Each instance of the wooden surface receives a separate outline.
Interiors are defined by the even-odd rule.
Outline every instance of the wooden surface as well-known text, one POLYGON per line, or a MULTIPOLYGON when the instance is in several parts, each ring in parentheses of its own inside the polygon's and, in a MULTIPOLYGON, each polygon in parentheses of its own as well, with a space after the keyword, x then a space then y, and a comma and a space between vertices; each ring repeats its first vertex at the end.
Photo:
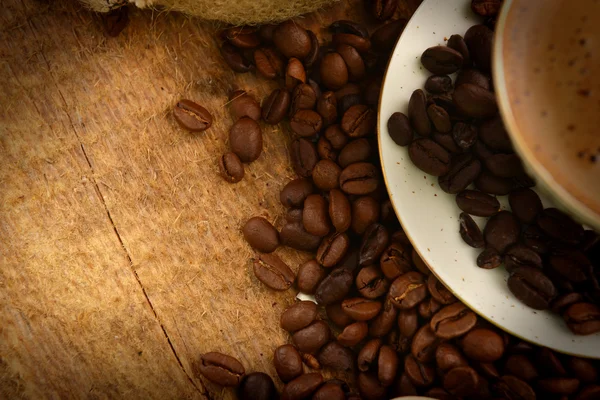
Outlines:
MULTIPOLYGON (((243 87, 262 99, 275 85, 250 74, 235 75, 221 61, 214 36, 216 26, 180 15, 138 10, 130 13, 131 23, 117 39, 104 37, 99 17, 68 1, 4 0, 0 9, 0 281, 0 398, 233 398, 232 390, 219 388, 193 375, 192 365, 201 353, 213 350, 237 355, 248 371, 263 371, 276 376, 271 363, 273 348, 290 340, 277 324, 280 312, 295 299, 293 290, 277 293, 266 289, 253 277, 249 260, 253 254, 240 235, 240 224, 253 215, 263 215, 280 228, 283 209, 278 200, 279 189, 293 176, 286 149, 291 139, 285 127, 263 126, 265 149, 259 160, 247 167, 244 181, 232 186, 218 176, 217 157, 227 149, 227 133, 232 121, 226 106, 228 91, 243 87), (179 129, 169 113, 174 103, 181 97, 197 100, 212 112, 216 122, 210 130, 194 136, 179 129)), ((363 9, 350 0, 297 21, 322 35, 322 27, 337 19, 364 17, 363 9)), ((281 248, 276 252, 295 269, 310 255, 281 248)), ((409 17, 419 0, 401 1, 399 15, 409 17)))

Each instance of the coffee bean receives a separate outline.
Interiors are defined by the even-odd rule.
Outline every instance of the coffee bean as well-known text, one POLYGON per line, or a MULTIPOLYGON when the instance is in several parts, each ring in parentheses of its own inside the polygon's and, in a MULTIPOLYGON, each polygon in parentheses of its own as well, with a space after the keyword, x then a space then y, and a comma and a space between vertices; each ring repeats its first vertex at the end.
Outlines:
POLYGON ((315 135, 321 131, 323 125, 321 116, 316 112, 312 110, 304 109, 300 109, 291 117, 290 122, 290 127, 294 133, 300 136, 305 137, 310 137, 315 135))
POLYGON ((457 301, 457 300, 454 296, 433 274, 428 277, 427 284, 428 290, 432 297, 434 299, 442 305, 446 305, 451 304, 457 301))
POLYGON ((278 394, 273 381, 270 376, 262 372, 254 372, 245 376, 240 383, 237 392, 238 398, 241 400, 277 400, 278 394))
POLYGON ((263 145, 263 141, 261 129, 257 122, 252 119, 247 117, 243 117, 236 121, 230 129, 229 136, 229 142, 231 150, 236 154, 237 154, 242 162, 249 163, 255 161, 261 154, 263 145))
POLYGON ((491 60, 493 37, 493 31, 484 25, 474 25, 467 30, 464 37, 465 42, 467 45, 472 60, 477 67, 483 71, 486 72, 490 71, 491 67, 491 60))
POLYGON ((338 233, 342 233, 348 230, 351 224, 351 208, 349 200, 344 193, 337 189, 332 189, 329 193, 329 216, 334 227, 338 233))
POLYGON ((464 190, 475 181, 481 171, 481 162, 475 158, 470 154, 459 154, 452 157, 449 170, 446 174, 438 178, 438 182, 441 189, 450 194, 456 194, 464 190))
POLYGON ((504 368, 505 372, 518 378, 524 381, 529 382, 534 380, 538 378, 539 374, 536 368, 530 359, 524 355, 519 354, 515 354, 508 357, 505 364, 504 368))
POLYGON ((352 106, 359 105, 363 104, 364 102, 362 94, 349 94, 343 96, 339 98, 337 102, 338 110, 337 109, 338 114, 343 116, 352 106))
POLYGON ((429 268, 421 258, 414 248, 413 247, 411 257, 412 261, 415 266, 422 274, 427 275, 431 274, 431 272, 429 268))
POLYGON ((452 129, 452 134, 454 141, 459 147, 463 149, 467 149, 473 146, 476 142, 478 138, 478 133, 476 128, 472 125, 461 122, 457 122, 452 129))
POLYGON ((469 214, 463 212, 460 215, 459 221, 460 227, 459 231, 462 238, 469 246, 476 248, 481 248, 485 247, 486 242, 482 233, 478 226, 469 214))
POLYGON ((190 100, 182 99, 174 106, 173 115, 178 124, 183 128, 193 132, 203 131, 209 128, 212 124, 212 115, 203 107, 195 103, 190 100))
POLYGON ((496 99, 493 93, 479 86, 471 84, 463 84, 456 87, 452 95, 453 102, 460 113, 468 117, 475 118, 486 118, 493 117, 498 111, 496 99))
POLYGON ((341 303, 333 303, 326 306, 325 308, 328 320, 330 321, 338 327, 343 328, 350 324, 350 323, 354 322, 350 316, 344 312, 342 308, 341 303))
POLYGON ((329 31, 335 34, 338 33, 347 33, 360 36, 360 37, 367 38, 369 37, 368 31, 363 25, 354 21, 346 20, 339 20, 335 21, 328 27, 329 31))
POLYGON ((489 246, 493 247, 502 254, 512 244, 517 242, 520 232, 520 224, 513 214, 507 211, 502 211, 490 218, 485 227, 484 232, 485 241, 489 246))
POLYGON ((452 125, 448 114, 445 109, 441 107, 434 104, 430 104, 427 109, 427 113, 434 127, 438 132, 445 133, 452 131, 452 125))
POLYGON ((330 224, 328 214, 328 206, 327 202, 323 196, 316 194, 312 194, 307 196, 304 202, 303 215, 303 225, 307 232, 313 235, 320 236, 322 237, 328 234, 330 230, 330 224))
POLYGON ((551 378, 545 378, 538 380, 537 385, 540 390, 550 394, 559 395, 570 395, 576 392, 579 387, 580 383, 578 379, 574 378, 560 377, 555 377, 551 378))
POLYGON ((436 94, 442 94, 447 93, 451 91, 453 87, 452 85, 452 81, 450 77, 446 75, 433 75, 428 77, 425 84, 425 88, 429 93, 436 94))
POLYGON ((341 56, 346 64, 348 72, 348 79, 351 81, 359 81, 364 78, 365 72, 365 65, 363 60, 357 49, 347 44, 339 44, 336 49, 336 50, 341 56))
POLYGON ((422 136, 430 136, 432 129, 427 110, 427 100, 425 94, 421 89, 417 89, 412 94, 409 101, 408 112, 408 117, 411 125, 415 131, 417 133, 422 136))
POLYGON ((513 150, 512 144, 509 136, 505 128, 502 120, 500 116, 497 116, 481 123, 479 130, 479 137, 483 142, 487 146, 494 150, 504 152, 512 152, 513 150))
POLYGON ((503 3, 502 0, 472 0, 471 5, 471 9, 477 14, 485 17, 490 16, 496 16, 499 12, 503 3))
POLYGON ((320 387, 313 395, 311 399, 314 400, 345 400, 346 398, 345 393, 339 385, 332 383, 326 383, 320 387))
POLYGON ((551 280, 541 272, 538 268, 526 266, 514 269, 511 274, 508 280, 508 286, 512 293, 521 301, 530 307, 536 309, 547 309, 552 299, 556 294, 556 289, 551 280))
POLYGON ((382 340, 376 338, 368 341, 361 349, 358 355, 358 369, 363 372, 376 369, 380 349, 382 345, 382 340))
POLYGON ((299 178, 291 181, 287 184, 283 188, 280 193, 280 200, 282 204, 286 207, 302 207, 307 196, 315 191, 312 183, 309 179, 299 178))
POLYGON ((367 161, 371 157, 372 151, 370 143, 367 139, 362 138, 360 139, 355 139, 346 144, 340 152, 338 158, 338 162, 341 167, 345 168, 349 165, 354 163, 367 161))
POLYGON ((447 42, 447 47, 451 48, 461 54, 463 58, 463 65, 462 63, 463 68, 471 65, 472 63, 469 51, 467 46, 462 36, 457 34, 453 34, 455 35, 451 35, 447 42))
MULTIPOLYGON (((396 382, 393 393, 394 396, 415 396, 418 394, 416 388, 412 382, 405 373, 402 373, 400 377, 396 382)), ((427 391, 426 396, 428 392, 427 391)))
POLYGON ((299 400, 306 399, 314 393, 323 382, 323 378, 321 374, 317 373, 307 373, 299 376, 286 384, 283 388, 281 395, 281 400, 299 400))
POLYGON ((483 217, 490 217, 498 213, 500 209, 500 203, 496 198, 485 193, 473 190, 464 190, 456 196, 456 202, 459 208, 468 214, 483 217))
POLYGON ((316 353, 323 345, 329 341, 330 335, 330 330, 327 324, 323 321, 316 321, 306 327, 296 332, 292 335, 292 340, 300 352, 307 353, 316 353))
POLYGON ((572 220, 568 215, 555 208, 546 208, 538 216, 536 222, 539 228, 547 235, 552 238, 565 242, 565 243, 576 244, 582 239, 584 230, 581 225, 572 220))
POLYGON ((315 146, 309 141, 303 138, 298 138, 291 142, 290 157, 294 170, 299 176, 307 178, 312 175, 312 171, 318 160, 318 155, 315 146))
POLYGON ((298 85, 306 82, 306 72, 304 67, 300 60, 296 58, 290 58, 288 61, 285 72, 285 86, 287 90, 292 90, 298 85))
POLYGON ((349 270, 342 268, 336 268, 323 280, 317 288, 315 295, 317 302, 322 305, 327 305, 342 300, 349 292, 354 279, 352 274, 349 270))
POLYGON ((484 144, 481 140, 477 140, 471 149, 474 155, 479 158, 484 163, 486 159, 492 156, 492 155, 496 153, 493 151, 484 144))
POLYGON ((363 236, 361 246, 359 252, 359 264, 362 266, 371 264, 378 260, 381 255, 386 248, 389 242, 389 234, 386 228, 380 224, 372 224, 365 232, 363 236))
POLYGON ((199 372, 206 378, 212 382, 221 386, 237 386, 245 375, 245 370, 243 366, 236 358, 217 352, 210 352, 202 355, 198 367, 199 372))
MULTIPOLYGON (((321 115, 323 122, 323 126, 329 126, 335 122, 337 118, 337 101, 335 95, 332 91, 324 92, 317 100, 316 108, 317 112, 321 115)), ((328 138, 330 141, 332 139, 328 138)))
POLYGON ((457 347, 450 343, 444 342, 439 345, 436 349, 435 354, 436 365, 440 370, 445 372, 455 368, 464 367, 468 366, 468 362, 457 347))
POLYGON ((275 254, 259 254, 257 258, 253 260, 253 268, 255 276, 265 285, 274 290, 287 290, 293 283, 295 279, 295 276, 291 269, 275 254))
POLYGON ((479 254, 476 261, 478 267, 485 269, 493 269, 499 267, 502 263, 503 259, 499 252, 493 247, 488 247, 479 254))
POLYGON ((318 188, 325 191, 331 190, 337 188, 339 184, 339 176, 341 172, 341 168, 334 162, 330 160, 320 160, 313 169, 312 175, 313 181, 318 188))
POLYGON ((243 73, 248 72, 252 68, 252 64, 247 60, 243 56, 241 52, 234 46, 229 43, 225 43, 220 47, 220 52, 226 64, 235 72, 239 73, 243 73))
POLYGON ((333 148, 329 140, 325 136, 321 136, 317 143, 317 150, 319 157, 323 160, 329 160, 334 162, 337 160, 338 156, 337 152, 333 148))
POLYGON ((512 178, 520 175, 524 173, 523 167, 519 157, 515 154, 495 154, 489 157, 485 161, 485 166, 494 175, 505 178, 512 178))
POLYGON ((286 210, 286 213, 285 218, 288 223, 292 223, 301 222, 302 218, 303 210, 298 208, 298 209, 293 208, 286 210))
POLYGON ((352 318, 357 321, 367 321, 373 318, 378 315, 382 307, 381 303, 377 301, 358 297, 345 299, 342 303, 342 310, 352 318))
POLYGON ((594 365, 591 360, 586 359, 577 357, 569 357, 567 360, 567 366, 571 373, 572 373, 583 383, 595 383, 598 379, 598 371, 594 365))
POLYGON ((371 265, 361 269, 356 278, 355 284, 357 289, 361 295, 368 299, 375 299, 387 293, 389 286, 389 282, 384 278, 380 269, 373 265, 371 265))
POLYGON ((390 386, 394 382, 398 370, 399 360, 398 356, 396 352, 391 346, 387 345, 383 345, 380 349, 377 363, 378 367, 378 378, 383 386, 390 386))
POLYGON ((536 356, 536 364, 546 375, 553 376, 565 376, 567 372, 562 363, 555 352, 547 348, 542 347, 538 349, 536 356))
POLYGON ((244 176, 244 168, 242 163, 240 159, 236 154, 232 152, 228 152, 223 155, 219 158, 219 167, 221 175, 225 180, 231 183, 236 183, 242 180, 244 176))
POLYGON ((451 134, 443 134, 438 132, 434 132, 431 137, 434 141, 445 149, 452 154, 461 153, 465 150, 458 147, 451 134))
POLYGON ((400 19, 383 25, 374 31, 371 36, 371 42, 374 48, 382 52, 387 52, 393 48, 405 27, 407 23, 407 19, 400 19))
POLYGON ((430 139, 422 138, 413 141, 409 147, 409 156, 414 165, 423 171, 434 176, 441 176, 446 174, 450 168, 450 155, 445 149, 430 139))
POLYGON ((316 260, 310 260, 300 266, 297 275, 297 286, 299 291, 303 293, 310 294, 314 294, 318 285, 324 279, 326 275, 326 271, 319 264, 316 260))
POLYGON ((390 287, 389 294, 395 306, 400 309, 408 309, 413 307, 425 299, 427 295, 427 289, 424 277, 421 273, 415 271, 411 271, 400 276, 394 280, 390 287))
POLYGON ((387 398, 386 393, 386 387, 381 384, 376 375, 368 373, 360 372, 357 378, 357 384, 360 394, 364 400, 383 400, 387 398))
POLYGON ((220 36, 223 40, 227 40, 230 43, 236 47, 241 48, 254 48, 260 45, 260 38, 256 33, 256 29, 250 27, 244 26, 239 27, 233 27, 225 29, 221 32, 220 36))
POLYGON ((371 224, 379 220, 380 211, 378 203, 373 197, 368 196, 364 196, 358 198, 352 202, 352 211, 351 226, 353 231, 357 234, 362 235, 371 224))
POLYGON ((443 385, 448 392, 459 397, 463 397, 473 395, 476 391, 479 384, 479 376, 473 368, 466 366, 462 367, 459 367, 452 369, 444 376, 443 385))
POLYGON ((273 79, 284 75, 284 61, 279 53, 275 49, 268 47, 264 48, 258 49, 254 52, 254 62, 258 73, 267 79, 273 79))
POLYGON ((441 304, 434 299, 430 298, 418 304, 418 310, 419 314, 424 320, 428 320, 441 308, 441 304))
POLYGON ((367 336, 368 332, 368 327, 367 322, 361 321, 359 322, 355 322, 348 325, 344 328, 342 332, 338 335, 337 340, 341 345, 348 347, 353 347, 360 343, 367 336))
POLYGON ((417 312, 416 308, 412 308, 398 311, 398 316, 397 321, 400 335, 409 339, 413 337, 419 328, 419 324, 417 312))
POLYGON ((504 352, 505 346, 502 337, 492 330, 484 328, 477 328, 470 331, 462 338, 461 342, 462 350, 468 358, 478 361, 485 362, 494 362, 501 358, 504 352))
POLYGON ((509 247, 504 257, 504 261, 506 270, 510 272, 520 267, 525 266, 538 267, 536 268, 542 269, 542 260, 540 256, 534 251, 528 247, 520 244, 516 244, 509 247))
POLYGON ((323 239, 317 251, 316 258, 319 263, 324 267, 329 268, 335 266, 345 255, 350 245, 350 240, 347 234, 343 233, 333 233, 323 239))
POLYGON ((433 316, 430 322, 430 326, 434 334, 441 339, 452 339, 463 335, 469 331, 475 326, 477 319, 475 313, 468 309, 464 304, 457 302, 443 308, 433 316))
POLYGON ((505 399, 514 400, 536 400, 536 395, 532 388, 525 382, 511 375, 506 375, 494 384, 493 390, 505 399))
POLYGON ((372 2, 371 10, 372 8, 372 13, 378 20, 383 21, 390 19, 394 14, 397 8, 398 2, 397 0, 376 0, 372 2))
POLYGON ((427 49, 421 56, 421 62, 425 68, 434 74, 439 75, 444 75, 451 74, 459 70, 463 64, 463 58, 461 54, 455 50, 451 48, 443 46, 435 46, 427 49))
POLYGON ((311 49, 311 40, 306 30, 296 23, 290 20, 289 20, 282 23, 276 27, 273 33, 273 41, 281 53, 288 58, 294 57, 302 59, 308 55, 311 49))
POLYGON ((280 318, 280 324, 281 328, 289 332, 294 332, 306 327, 315 320, 317 313, 317 307, 315 303, 311 301, 300 301, 287 308, 282 314, 280 318))
POLYGON ((372 337, 382 337, 386 335, 391 331, 393 327, 396 322, 397 315, 397 311, 389 298, 386 298, 382 309, 381 313, 372 320, 369 325, 369 335, 372 337))
POLYGON ((404 369, 405 373, 414 385, 420 387, 424 387, 428 386, 432 384, 435 378, 435 372, 434 368, 417 360, 411 353, 405 357, 404 364, 404 369))
POLYGON ((582 302, 584 303, 576 303, 569 306, 563 315, 568 327, 574 333, 578 335, 589 335, 600 331, 600 308, 594 304, 582 302))
POLYGON ((269 124, 275 125, 282 121, 286 114, 291 102, 291 97, 289 92, 285 89, 275 89, 265 101, 262 108, 262 119, 269 124))
POLYGON ((380 257, 380 266, 383 273, 389 280, 393 280, 403 274, 412 270, 411 255, 410 249, 403 245, 392 240, 392 242, 380 257))
POLYGON ((558 314, 562 314, 565 309, 569 306, 575 303, 583 302, 583 296, 579 293, 574 292, 570 292, 558 296, 553 300, 550 307, 553 312, 558 314))
POLYGON ((372 164, 364 162, 360 162, 358 163, 354 163, 346 167, 340 174, 340 187, 345 193, 353 195, 362 195, 370 193, 376 190, 379 184, 379 176, 378 169, 372 164))
POLYGON ((336 33, 332 35, 332 45, 337 46, 344 44, 349 45, 353 47, 361 53, 365 53, 369 51, 371 47, 371 42, 368 37, 362 37, 358 35, 350 33, 336 33))
POLYGON ((434 333, 429 325, 425 324, 417 331, 412 340, 411 349, 411 353, 415 358, 418 361, 425 363, 432 361, 435 355, 435 351, 440 341, 438 337, 434 333))
POLYGON ((303 83, 295 87, 292 93, 290 112, 290 116, 294 116, 298 110, 312 110, 315 106, 317 101, 317 97, 312 87, 308 84, 303 83))
POLYGON ((323 367, 330 368, 334 370, 349 372, 354 370, 355 364, 355 356, 353 352, 336 341, 332 341, 322 347, 318 355, 319 362, 323 367))
MULTIPOLYGON (((337 123, 333 125, 329 126, 326 130, 324 135, 326 139, 328 139, 332 146, 336 150, 341 150, 348 142, 348 138, 337 123)), ((332 93, 331 91, 327 93, 332 93)))
POLYGON ((315 251, 319 246, 321 241, 321 237, 306 232, 302 223, 298 222, 299 223, 287 223, 282 229, 280 233, 281 243, 286 246, 303 251, 315 251))
POLYGON ((459 114, 453 101, 450 93, 446 94, 438 95, 432 95, 427 98, 427 105, 434 104, 443 108, 450 116, 452 121, 456 120, 460 121, 464 118, 459 114))
POLYGON ((485 169, 483 169, 478 177, 475 181, 476 188, 483 192, 494 195, 500 196, 509 194, 511 191, 513 186, 511 180, 504 178, 497 177, 492 174, 485 169))
POLYGON ((400 112, 395 112, 389 117, 387 125, 389 134, 393 141, 397 144, 401 146, 405 146, 409 145, 413 137, 413 133, 408 117, 404 114, 400 112))
POLYGON ((264 253, 271 253, 278 247, 280 242, 278 233, 271 223, 264 218, 260 217, 252 217, 243 225, 242 232, 246 241, 255 249, 264 253))
POLYGON ((248 117, 256 121, 260 120, 261 114, 261 110, 260 106, 253 96, 242 90, 233 91, 229 97, 229 106, 232 113, 234 119, 237 120, 243 117, 248 117))
POLYGON ((311 31, 307 29, 307 33, 310 39, 311 45, 311 49, 309 53, 304 57, 303 62, 306 68, 311 68, 315 63, 318 59, 320 54, 320 45, 317 36, 311 31))
POLYGON ((341 127, 346 134, 351 137, 361 137, 371 133, 375 129, 376 119, 376 113, 367 105, 358 104, 350 107, 343 115, 341 122, 341 127))
POLYGON ((336 52, 332 52, 324 55, 320 64, 320 76, 324 86, 331 90, 337 90, 344 86, 348 81, 348 69, 342 56, 336 52))

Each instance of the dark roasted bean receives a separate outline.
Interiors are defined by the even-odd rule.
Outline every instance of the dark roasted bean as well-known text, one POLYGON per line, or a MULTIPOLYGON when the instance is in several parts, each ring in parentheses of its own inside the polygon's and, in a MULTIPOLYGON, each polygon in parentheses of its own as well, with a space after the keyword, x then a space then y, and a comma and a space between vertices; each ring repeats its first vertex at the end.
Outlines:
POLYGON ((520 244, 516 244, 511 246, 510 246, 505 254, 504 259, 505 267, 508 272, 511 272, 517 268, 524 266, 528 266, 535 267, 542 269, 542 260, 540 256, 534 251, 528 247, 520 244))
POLYGON ((446 174, 438 178, 438 181, 441 189, 450 194, 456 194, 464 190, 475 181, 481 171, 481 165, 480 161, 469 154, 465 153, 466 154, 459 154, 452 157, 449 170, 446 174))
POLYGON ((367 323, 363 321, 354 322, 346 326, 340 334, 338 335, 337 340, 341 345, 348 347, 353 347, 360 343, 364 339, 365 339, 368 333, 368 327, 367 323))
POLYGON ((491 59, 493 36, 493 31, 484 25, 474 25, 466 31, 464 38, 465 42, 467 45, 471 59, 478 68, 485 72, 491 71, 491 59))
POLYGON ((409 145, 412 140, 413 136, 413 132, 408 118, 405 114, 399 112, 395 112, 389 117, 387 125, 389 134, 393 141, 397 144, 401 146, 405 146, 409 145))
POLYGON ((292 270, 275 254, 259 254, 258 257, 253 260, 253 269, 256 276, 260 281, 273 290, 287 290, 293 283, 295 279, 295 276, 292 270))
POLYGON ((342 300, 349 292, 353 282, 353 276, 352 272, 344 268, 336 268, 320 283, 316 290, 315 297, 318 303, 325 306, 342 300))
POLYGON ((421 89, 417 89, 412 94, 409 101, 408 110, 408 117, 411 125, 415 131, 417 133, 422 136, 430 136, 432 129, 431 124, 427 112, 427 103, 426 96, 421 89))
POLYGON ((316 260, 324 267, 329 268, 335 266, 344 257, 350 245, 350 240, 347 234, 343 233, 335 233, 324 238, 317 251, 316 260))
POLYGON ((297 284, 298 290, 304 293, 309 294, 314 294, 319 283, 324 279, 326 275, 326 271, 319 264, 316 260, 310 260, 300 266, 297 275, 297 284))
POLYGON ((427 173, 436 176, 441 176, 446 174, 450 168, 450 155, 446 150, 435 142, 429 139, 423 138, 412 141, 409 147, 409 156, 412 161, 418 168, 427 173))
POLYGON ((489 246, 493 247, 502 254, 503 254, 510 245, 517 242, 520 234, 520 224, 513 214, 507 211, 502 211, 489 219, 485 227, 484 232, 485 241, 489 246))
POLYGON ((242 380, 237 391, 238 398, 241 400, 275 400, 278 396, 276 387, 271 377, 263 372, 254 372, 245 376, 242 380))
POLYGON ((421 62, 425 68, 434 74, 443 75, 451 74, 459 70, 463 64, 463 56, 458 52, 450 47, 440 46, 427 48, 421 57, 421 62))
POLYGON ((499 111, 494 93, 479 86, 467 83, 456 87, 452 95, 453 102, 460 113, 468 117, 475 118, 489 118, 494 116, 499 111))
POLYGON ((462 212, 459 218, 460 227, 459 231, 462 238, 469 246, 476 248, 481 248, 485 247, 486 242, 482 233, 478 226, 469 214, 462 212))
POLYGON ((301 400, 307 398, 313 394, 324 381, 320 373, 307 373, 299 376, 286 384, 283 388, 281 396, 281 400, 301 400))
POLYGON ((262 107, 262 119, 269 124, 274 125, 278 124, 286 116, 291 100, 290 92, 285 89, 275 89, 265 101, 262 107))
POLYGON ((374 265, 370 265, 361 269, 357 275, 355 283, 357 289, 362 296, 368 299, 375 299, 387 293, 390 285, 381 272, 381 270, 374 265))
POLYGON ((212 382, 222 386, 237 386, 245 375, 245 370, 243 366, 236 358, 217 352, 210 352, 202 355, 199 363, 197 367, 199 372, 205 377, 212 382))
POLYGON ((477 321, 476 315, 463 304, 459 302, 457 302, 443 308, 431 318, 430 325, 432 331, 436 336, 442 339, 452 339, 463 335, 474 327, 477 321))
POLYGON ((340 174, 340 187, 346 194, 362 195, 370 193, 376 190, 379 183, 379 176, 378 169, 373 164, 362 162, 361 162, 348 165, 340 174))
POLYGON ((307 178, 312 175, 312 171, 318 160, 318 155, 315 146, 309 141, 303 138, 297 138, 292 142, 290 150, 290 157, 295 171, 299 176, 307 178))
POLYGON ((378 260, 383 252, 386 248, 389 242, 389 234, 386 228, 380 224, 372 224, 365 232, 363 236, 361 246, 359 252, 359 264, 362 266, 371 264, 378 260))
POLYGON ((317 307, 315 303, 311 301, 300 301, 287 308, 282 314, 280 318, 280 324, 281 328, 289 332, 294 332, 304 328, 314 321, 317 315, 317 307))
POLYGON ((428 77, 425 84, 425 88, 429 93, 436 94, 443 94, 447 93, 451 91, 453 87, 452 85, 452 81, 450 77, 446 75, 433 75, 428 77))
POLYGON ((460 341, 462 349, 467 357, 480 362, 494 362, 501 358, 504 353, 505 346, 502 337, 492 330, 483 328, 477 328, 468 332, 460 341))
POLYGON ((490 217, 496 214, 500 211, 500 203, 496 198, 485 193, 473 190, 465 190, 456 195, 456 203, 461 210, 471 215, 483 217, 490 217))
POLYGON ((493 247, 489 247, 484 250, 478 255, 476 263, 480 268, 489 269, 493 269, 499 267, 502 263, 503 259, 499 252, 493 247))
POLYGON ((191 101, 191 100, 181 99, 175 106, 173 110, 173 115, 178 124, 183 128, 193 132, 203 131, 209 128, 212 124, 212 115, 203 107, 198 104, 191 101))
POLYGON ((390 287, 389 294, 395 306, 400 309, 408 309, 413 307, 425 299, 427 295, 427 289, 424 277, 420 272, 412 271, 399 276, 399 277, 394 280, 390 287))

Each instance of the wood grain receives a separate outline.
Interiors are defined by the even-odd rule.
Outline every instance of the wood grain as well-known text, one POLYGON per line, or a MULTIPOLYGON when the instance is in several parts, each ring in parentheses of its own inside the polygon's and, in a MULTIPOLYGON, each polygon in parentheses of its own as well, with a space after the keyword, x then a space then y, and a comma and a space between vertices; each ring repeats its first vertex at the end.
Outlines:
MULTIPOLYGON (((247 371, 263 371, 276 376, 271 363, 273 348, 290 340, 279 327, 279 313, 294 300, 294 291, 278 293, 266 289, 252 274, 250 265, 253 254, 239 233, 240 225, 251 216, 263 215, 279 228, 284 210, 277 199, 280 188, 293 176, 287 153, 290 137, 287 127, 263 126, 264 150, 259 160, 247 167, 245 180, 232 186, 218 176, 217 159, 227 148, 228 129, 232 122, 226 104, 229 91, 244 87, 261 100, 277 85, 249 74, 235 75, 222 63, 214 36, 217 26, 178 14, 141 11, 131 12, 131 23, 117 39, 104 37, 98 16, 82 10, 76 3, 7 0, 0 9, 0 66, 4 77, 0 82, 0 363, 0 398, 233 398, 233 391, 212 385, 194 374, 193 364, 203 352, 216 350, 239 356, 247 371), (210 130, 194 135, 180 130, 169 113, 174 103, 181 97, 197 100, 212 112, 216 122, 210 130)), ((297 20, 324 38, 326 26, 335 19, 362 19, 365 14, 360 2, 349 1, 297 20)), ((295 269, 310 255, 281 248, 276 252, 295 269)), ((420 1, 402 1, 398 15, 409 17, 420 1)))

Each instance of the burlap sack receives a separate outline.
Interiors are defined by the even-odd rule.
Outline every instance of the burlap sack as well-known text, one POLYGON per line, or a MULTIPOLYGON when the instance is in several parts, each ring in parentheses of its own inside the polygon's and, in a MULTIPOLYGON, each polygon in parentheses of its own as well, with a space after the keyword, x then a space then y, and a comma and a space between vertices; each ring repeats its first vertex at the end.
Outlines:
POLYGON ((337 0, 79 0, 91 9, 100 12, 107 12, 128 3, 132 3, 141 8, 154 7, 181 12, 209 20, 217 20, 236 25, 257 24, 281 21, 302 14, 316 10, 337 0))

